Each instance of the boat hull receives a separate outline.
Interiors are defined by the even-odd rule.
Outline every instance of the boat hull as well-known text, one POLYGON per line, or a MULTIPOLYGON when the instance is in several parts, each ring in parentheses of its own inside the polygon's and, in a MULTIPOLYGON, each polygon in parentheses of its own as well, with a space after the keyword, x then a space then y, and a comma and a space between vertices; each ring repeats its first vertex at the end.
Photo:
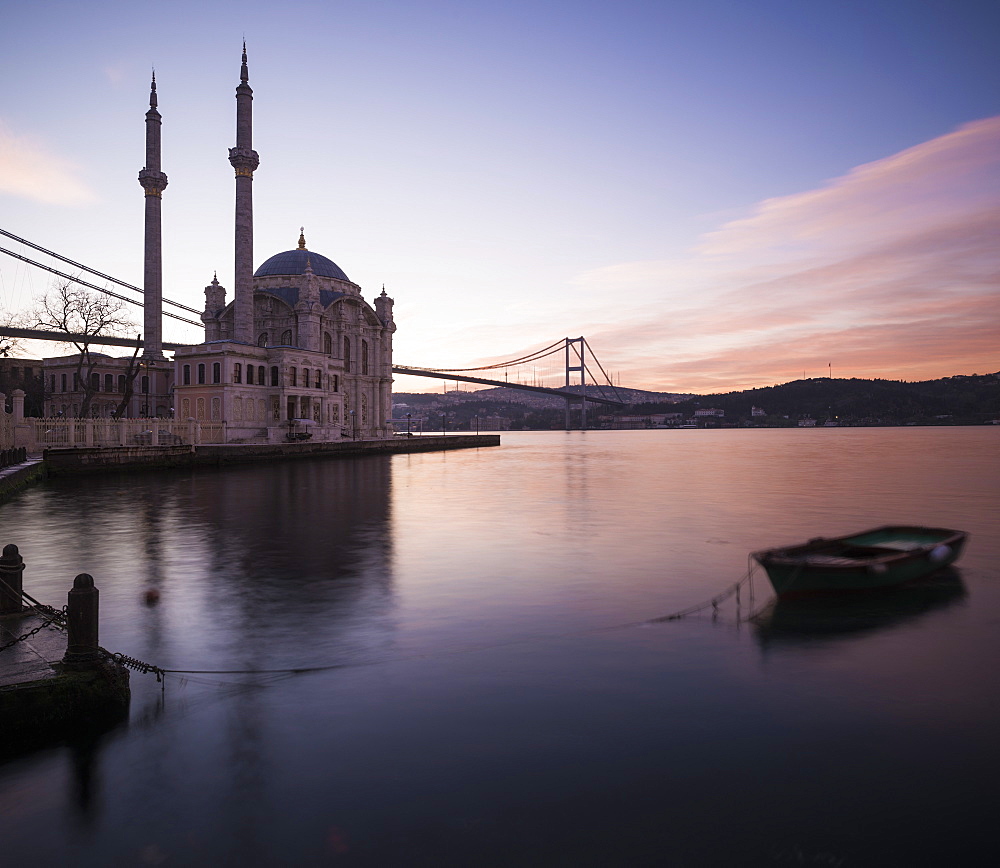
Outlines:
POLYGON ((782 598, 812 594, 856 592, 886 588, 922 579, 952 564, 961 556, 967 536, 964 532, 946 529, 908 526, 886 526, 843 537, 812 540, 805 544, 756 552, 752 556, 765 570, 777 595, 782 598))

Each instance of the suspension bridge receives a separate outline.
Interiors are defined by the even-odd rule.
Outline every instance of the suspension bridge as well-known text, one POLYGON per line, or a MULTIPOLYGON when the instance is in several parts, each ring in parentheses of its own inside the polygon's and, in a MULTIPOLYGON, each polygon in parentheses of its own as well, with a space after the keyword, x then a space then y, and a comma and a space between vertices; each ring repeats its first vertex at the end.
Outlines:
MULTIPOLYGON (((621 406, 627 404, 585 337, 562 338, 542 348, 515 358, 474 367, 436 368, 393 364, 392 373, 558 396, 565 401, 566 427, 571 426, 571 409, 578 407, 580 411, 580 427, 586 427, 587 404, 621 406)), ((141 288, 89 267, 0 228, 0 235, 76 269, 77 274, 71 274, 0 245, 0 252, 27 265, 138 307, 144 306, 142 301, 83 279, 80 274, 85 273, 122 289, 143 295, 141 288)), ((0 336, 55 342, 85 342, 93 345, 135 348, 143 345, 142 339, 107 335, 98 337, 7 325, 0 325, 0 336)), ((163 310, 163 316, 201 328, 203 323, 183 313, 200 316, 201 311, 163 297, 162 303, 184 313, 163 310)), ((176 350, 193 344, 163 341, 164 350, 176 350)))

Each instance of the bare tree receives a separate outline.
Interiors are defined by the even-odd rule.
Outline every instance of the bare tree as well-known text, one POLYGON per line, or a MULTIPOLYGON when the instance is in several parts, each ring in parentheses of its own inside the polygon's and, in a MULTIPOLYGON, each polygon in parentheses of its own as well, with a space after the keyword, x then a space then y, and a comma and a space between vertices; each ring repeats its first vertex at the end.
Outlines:
MULTIPOLYGON (((21 350, 21 338, 0 335, 0 357, 10 357, 21 350)), ((0 326, 11 328, 16 328, 23 327, 21 317, 17 314, 7 311, 0 313, 0 326)))
MULTIPOLYGON (((36 327, 67 334, 66 343, 77 348, 76 388, 83 393, 79 417, 90 416, 90 407, 98 388, 93 384, 92 375, 99 361, 91 347, 101 344, 101 337, 121 336, 135 327, 125 313, 125 304, 114 297, 90 292, 69 280, 55 285, 37 301, 32 317, 36 327)), ((133 356, 129 371, 133 382, 135 378, 132 368, 138 369, 133 356)))

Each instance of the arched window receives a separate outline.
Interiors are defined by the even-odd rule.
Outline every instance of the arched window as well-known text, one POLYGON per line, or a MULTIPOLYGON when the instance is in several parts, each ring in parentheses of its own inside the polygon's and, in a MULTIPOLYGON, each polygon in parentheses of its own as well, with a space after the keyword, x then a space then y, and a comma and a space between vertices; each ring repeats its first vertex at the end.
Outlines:
POLYGON ((315 373, 315 388, 322 388, 322 373, 318 368, 315 373))
POLYGON ((249 364, 248 363, 246 373, 246 380, 247 384, 254 384, 254 366, 249 364))
POLYGON ((271 387, 277 387, 280 385, 279 372, 279 368, 276 366, 271 366, 271 387))
POLYGON ((290 329, 284 331, 281 336, 280 345, 290 346, 292 343, 292 332, 290 329))
POLYGON ((54 373, 50 378, 50 392, 53 393, 56 391, 56 379, 54 373))
POLYGON ((118 387, 117 391, 123 394, 126 390, 126 379, 125 375, 118 375, 118 387))
POLYGON ((242 383, 242 363, 235 363, 233 370, 233 382, 237 384, 242 383))
POLYGON ((61 384, 60 392, 67 392, 67 374, 60 374, 60 386, 61 384))
MULTIPOLYGON (((197 372, 198 376, 198 384, 205 384, 206 380, 206 365, 203 363, 199 363, 197 372)), ((200 418, 204 418, 204 413, 199 417, 200 418)))
POLYGON ((112 374, 105 374, 104 379, 104 392, 114 392, 114 378, 112 374))
POLYGON ((212 382, 215 384, 221 383, 221 362, 214 362, 213 365, 212 382))
POLYGON ((73 372, 73 391, 79 391, 81 387, 81 380, 78 372, 73 372))
POLYGON ((294 387, 297 386, 297 371, 296 367, 290 367, 290 385, 294 387))
POLYGON ((324 353, 328 355, 332 355, 332 346, 333 346, 331 333, 325 331, 324 336, 324 353))
POLYGON ((219 421, 221 418, 221 399, 213 396, 211 406, 211 417, 213 421, 219 421))
POLYGON ((258 372, 257 381, 259 385, 265 385, 265 366, 258 366, 257 371, 258 372))
POLYGON ((344 368, 345 372, 350 372, 351 368, 351 346, 350 339, 345 336, 343 340, 343 348, 344 368))
POLYGON ((361 348, 361 358, 362 374, 369 374, 369 351, 368 342, 362 339, 361 348))
POLYGON ((198 420, 205 420, 205 399, 202 397, 198 397, 196 404, 196 415, 198 420))
POLYGON ((183 366, 183 385, 191 385, 191 367, 188 363, 183 366))
POLYGON ((141 391, 144 395, 149 393, 149 376, 144 375, 141 379, 141 391))
POLYGON ((185 397, 182 401, 181 408, 182 418, 186 419, 190 417, 191 413, 190 406, 190 399, 185 397))
POLYGON ((306 368, 303 371, 303 387, 309 388, 310 384, 310 369, 306 368))
POLYGON ((257 342, 257 345, 261 347, 268 347, 268 332, 264 332, 259 335, 257 342))
POLYGON ((91 389, 94 391, 100 391, 100 374, 96 373, 92 373, 91 378, 91 389))

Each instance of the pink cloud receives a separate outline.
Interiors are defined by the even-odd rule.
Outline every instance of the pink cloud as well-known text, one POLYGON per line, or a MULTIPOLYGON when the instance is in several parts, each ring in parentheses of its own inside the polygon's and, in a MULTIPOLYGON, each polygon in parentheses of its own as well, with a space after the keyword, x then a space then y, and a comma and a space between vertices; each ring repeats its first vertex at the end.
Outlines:
POLYGON ((784 381, 809 372, 821 376, 832 361, 835 375, 915 379, 1000 370, 1000 118, 989 118, 852 171, 821 188, 761 203, 749 217, 731 222, 705 236, 702 243, 682 261, 627 263, 582 276, 579 282, 646 297, 642 316, 592 322, 585 332, 629 384, 680 391, 719 391, 784 381))

